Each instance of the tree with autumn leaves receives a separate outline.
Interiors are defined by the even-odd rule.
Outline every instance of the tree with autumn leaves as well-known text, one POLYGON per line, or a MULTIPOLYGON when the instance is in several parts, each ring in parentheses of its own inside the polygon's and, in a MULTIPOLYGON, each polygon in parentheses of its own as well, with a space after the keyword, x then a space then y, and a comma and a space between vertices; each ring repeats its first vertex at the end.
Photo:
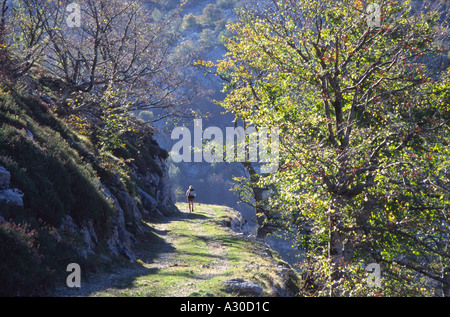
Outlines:
POLYGON ((249 5, 240 12, 239 22, 228 26, 234 35, 224 40, 228 51, 222 60, 204 65, 212 66, 225 82, 226 98, 219 103, 247 126, 280 128, 280 166, 278 172, 239 181, 250 187, 264 189, 263 210, 266 220, 294 234, 299 245, 305 251, 307 260, 303 268, 305 283, 303 293, 309 295, 353 296, 364 295, 450 295, 450 73, 447 67, 448 41, 446 10, 439 1, 375 1, 380 13, 368 10, 371 2, 339 0, 270 0, 249 5), (371 262, 381 266, 381 288, 371 287, 366 283, 367 273, 363 268, 371 262), (374 18, 379 18, 379 28, 367 22, 374 18))

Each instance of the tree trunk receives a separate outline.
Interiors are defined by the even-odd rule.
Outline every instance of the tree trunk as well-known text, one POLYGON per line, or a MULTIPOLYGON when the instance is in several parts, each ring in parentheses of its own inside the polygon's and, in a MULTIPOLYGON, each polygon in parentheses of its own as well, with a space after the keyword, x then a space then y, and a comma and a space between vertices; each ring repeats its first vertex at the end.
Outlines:
POLYGON ((341 212, 343 205, 342 199, 334 197, 332 199, 328 217, 329 225, 328 257, 329 257, 332 268, 331 267, 330 282, 330 296, 339 296, 340 294, 338 288, 341 279, 343 275, 341 269, 344 264, 344 235, 342 231, 340 231, 339 226, 342 217, 341 212))
POLYGON ((271 232, 264 223, 267 217, 264 215, 264 211, 261 205, 263 201, 263 196, 265 189, 255 186, 255 182, 256 183, 259 176, 253 166, 251 162, 244 162, 242 163, 249 174, 250 184, 253 193, 253 197, 255 201, 254 207, 255 209, 255 214, 258 226, 257 231, 257 238, 263 239, 271 232))
MULTIPOLYGON (((443 282, 441 284, 442 296, 446 297, 450 297, 450 268, 449 263, 447 259, 443 257, 441 257, 442 273, 442 278, 443 282)), ((450 242, 447 241, 444 246, 444 250, 447 254, 450 248, 450 242)))
POLYGON ((263 212, 263 211, 259 206, 259 205, 263 200, 263 191, 265 190, 258 188, 253 188, 253 191, 255 199, 255 212, 258 225, 257 232, 257 238, 264 239, 270 232, 264 223, 266 219, 266 217, 263 212))
POLYGON ((450 297, 450 267, 445 267, 443 270, 443 275, 442 273, 443 280, 446 281, 442 283, 442 293, 444 297, 450 297))

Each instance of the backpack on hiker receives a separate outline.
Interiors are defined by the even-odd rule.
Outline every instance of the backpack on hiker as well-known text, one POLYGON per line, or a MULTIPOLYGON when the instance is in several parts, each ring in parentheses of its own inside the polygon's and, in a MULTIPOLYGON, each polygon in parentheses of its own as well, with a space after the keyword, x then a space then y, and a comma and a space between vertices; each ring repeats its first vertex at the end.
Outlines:
POLYGON ((194 189, 190 189, 188 192, 188 198, 192 199, 196 197, 196 193, 195 193, 194 189))

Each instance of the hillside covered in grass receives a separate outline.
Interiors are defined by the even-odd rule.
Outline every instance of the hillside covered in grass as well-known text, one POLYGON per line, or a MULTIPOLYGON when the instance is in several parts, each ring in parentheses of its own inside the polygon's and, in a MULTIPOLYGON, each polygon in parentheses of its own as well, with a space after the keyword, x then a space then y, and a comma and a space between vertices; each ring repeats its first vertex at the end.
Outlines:
POLYGON ((146 232, 142 222, 144 218, 160 217, 178 212, 171 199, 171 189, 165 162, 167 155, 152 138, 152 131, 144 125, 134 124, 134 129, 121 136, 122 144, 113 151, 102 151, 97 145, 93 127, 86 124, 80 126, 69 116, 59 116, 54 109, 56 97, 59 91, 58 82, 50 77, 38 76, 27 76, 16 82, 4 75, 0 82, 0 164, 4 181, 0 190, 0 267, 2 271, 0 278, 0 295, 43 295, 67 276, 66 268, 69 263, 78 263, 83 269, 83 274, 97 269, 99 258, 105 266, 115 258, 136 261, 136 256, 132 248, 137 236, 146 232), (16 200, 11 200, 7 194, 14 190, 16 200))

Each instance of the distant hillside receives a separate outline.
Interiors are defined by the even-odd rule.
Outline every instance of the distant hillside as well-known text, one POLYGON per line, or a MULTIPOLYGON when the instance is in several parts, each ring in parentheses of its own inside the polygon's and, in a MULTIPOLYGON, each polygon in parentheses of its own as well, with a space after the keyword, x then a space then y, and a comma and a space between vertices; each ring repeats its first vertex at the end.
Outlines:
MULTIPOLYGON (((236 20, 235 10, 241 6, 244 1, 234 0, 192 0, 185 3, 172 29, 178 40, 171 42, 172 48, 180 54, 191 54, 193 62, 200 60, 214 60, 221 59, 226 51, 222 41, 223 36, 232 36, 231 31, 227 29, 226 24, 236 20)), ((200 194, 198 200, 204 203, 229 205, 253 217, 255 212, 240 202, 237 194, 229 189, 233 187, 233 176, 241 176, 243 172, 241 164, 212 164, 205 162, 185 163, 187 162, 173 163, 169 158, 168 162, 176 200, 181 202, 185 201, 184 194, 190 184, 194 185, 200 194)), ((225 95, 221 92, 223 82, 216 76, 206 75, 203 69, 195 68, 190 74, 189 81, 200 85, 201 94, 189 106, 193 111, 195 117, 202 119, 204 129, 213 126, 223 129, 233 126, 234 114, 224 114, 224 109, 215 103, 214 100, 221 100, 225 95)), ((183 118, 172 117, 167 120, 154 123, 161 132, 156 136, 160 145, 170 151, 175 141, 170 139, 171 131, 177 126, 184 125, 192 131, 193 127, 193 117, 183 118)), ((168 1, 168 5, 159 7, 160 12, 167 14, 176 7, 179 1, 168 1)), ((146 112, 141 115, 151 120, 153 116, 148 117, 146 112)))

